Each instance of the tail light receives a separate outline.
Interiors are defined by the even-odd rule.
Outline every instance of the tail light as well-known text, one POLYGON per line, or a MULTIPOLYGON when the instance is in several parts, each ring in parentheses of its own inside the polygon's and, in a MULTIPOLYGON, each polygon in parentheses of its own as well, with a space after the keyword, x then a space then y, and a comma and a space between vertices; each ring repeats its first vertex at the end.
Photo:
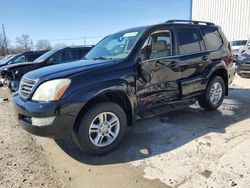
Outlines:
POLYGON ((231 56, 233 56, 233 50, 230 43, 228 41, 228 49, 231 56))

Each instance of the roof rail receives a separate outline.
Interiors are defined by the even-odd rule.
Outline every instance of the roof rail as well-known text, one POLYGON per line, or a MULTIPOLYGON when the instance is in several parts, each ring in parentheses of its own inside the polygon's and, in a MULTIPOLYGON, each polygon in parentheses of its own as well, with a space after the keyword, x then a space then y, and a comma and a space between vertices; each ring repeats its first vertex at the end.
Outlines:
POLYGON ((200 24, 203 25, 201 24, 212 25, 216 25, 214 23, 210 22, 201 21, 187 20, 169 20, 164 23, 167 23, 171 24, 176 23, 185 23, 194 24, 198 24, 196 25, 200 24))

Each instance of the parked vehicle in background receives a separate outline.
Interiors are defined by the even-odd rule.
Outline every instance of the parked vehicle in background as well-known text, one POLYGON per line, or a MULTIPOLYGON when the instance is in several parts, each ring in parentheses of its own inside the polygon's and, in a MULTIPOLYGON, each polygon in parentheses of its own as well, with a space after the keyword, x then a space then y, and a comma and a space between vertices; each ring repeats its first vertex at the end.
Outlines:
POLYGON ((63 66, 57 65, 51 66, 27 73, 23 76, 18 93, 14 94, 13 99, 18 116, 19 123, 26 130, 36 135, 59 138, 73 135, 74 140, 81 149, 91 154, 98 155, 104 154, 115 148, 121 141, 128 125, 132 125, 136 119, 152 117, 168 111, 184 107, 194 103, 198 100, 201 107, 207 110, 216 110, 222 103, 225 95, 228 95, 228 87, 234 77, 235 72, 231 47, 220 27, 208 22, 172 20, 165 23, 143 27, 129 29, 108 36, 101 41, 85 56, 85 60, 74 62, 63 66))
POLYGON ((33 61, 45 53, 49 51, 47 50, 43 50, 45 51, 31 51, 22 53, 14 54, 16 55, 11 55, 4 60, 3 59, 0 63, 0 68, 4 66, 14 64, 27 62, 31 62, 33 61))
POLYGON ((239 40, 234 40, 230 42, 233 50, 234 55, 237 56, 238 56, 239 49, 243 47, 248 45, 249 44, 250 46, 250 40, 246 39, 237 39, 239 40))
POLYGON ((0 60, 0 64, 4 61, 5 61, 13 56, 13 54, 9 54, 11 55, 7 55, 0 60))
POLYGON ((237 74, 242 77, 245 78, 250 78, 250 45, 244 52, 240 53, 237 59, 237 74))
POLYGON ((20 80, 22 76, 26 73, 39 68, 51 65, 66 63, 82 59, 85 55, 92 47, 93 46, 73 46, 71 47, 66 47, 52 50, 44 54, 32 62, 26 63, 21 63, 9 65, 1 68, 0 71, 0 76, 6 79, 8 83, 9 87, 11 91, 15 91, 18 90, 20 80))

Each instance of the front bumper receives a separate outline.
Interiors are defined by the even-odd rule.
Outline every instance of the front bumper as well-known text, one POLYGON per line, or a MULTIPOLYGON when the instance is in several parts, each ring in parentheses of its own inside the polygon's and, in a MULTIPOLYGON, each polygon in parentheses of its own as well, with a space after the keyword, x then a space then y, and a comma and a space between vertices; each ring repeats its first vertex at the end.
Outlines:
POLYGON ((71 136, 73 128, 75 124, 78 114, 82 107, 82 103, 70 103, 66 101, 47 102, 41 103, 42 102, 25 101, 16 93, 13 97, 13 101, 17 115, 19 123, 25 130, 35 135, 46 137, 57 138, 65 138, 71 136), (49 125, 38 126, 36 125, 32 125, 32 120, 31 122, 32 117, 41 118, 54 117, 53 122, 49 125))

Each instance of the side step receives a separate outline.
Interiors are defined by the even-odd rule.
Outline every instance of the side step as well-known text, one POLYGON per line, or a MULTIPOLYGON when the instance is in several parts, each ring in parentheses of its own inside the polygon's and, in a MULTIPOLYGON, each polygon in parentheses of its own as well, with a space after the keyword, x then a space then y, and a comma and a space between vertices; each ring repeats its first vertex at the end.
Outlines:
POLYGON ((184 108, 193 104, 197 101, 196 97, 195 99, 190 99, 178 101, 172 102, 162 106, 151 109, 146 111, 142 111, 138 113, 137 112, 136 120, 151 118, 152 118, 159 115, 164 114, 167 112, 176 110, 184 108))

